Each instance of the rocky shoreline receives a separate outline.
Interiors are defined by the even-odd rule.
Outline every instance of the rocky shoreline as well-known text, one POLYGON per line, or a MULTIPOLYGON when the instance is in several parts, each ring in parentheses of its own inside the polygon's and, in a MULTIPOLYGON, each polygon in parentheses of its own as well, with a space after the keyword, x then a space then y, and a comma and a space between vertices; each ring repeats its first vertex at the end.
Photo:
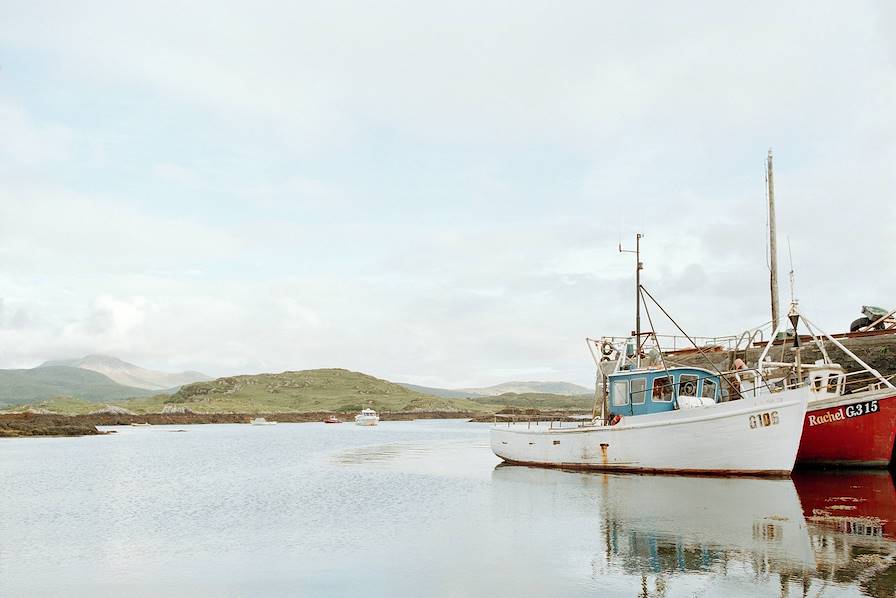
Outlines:
POLYGON ((61 436, 74 436, 97 435, 105 433, 97 430, 96 424, 81 421, 75 416, 24 413, 0 414, 0 437, 61 436))
MULTIPOLYGON (((270 421, 289 423, 319 422, 331 415, 335 415, 344 422, 352 422, 356 413, 310 412, 293 413, 266 413, 257 414, 223 413, 203 414, 195 413, 127 415, 121 414, 62 415, 52 414, 18 413, 0 414, 0 437, 55 436, 76 436, 105 434, 96 427, 138 424, 165 425, 220 424, 245 424, 255 417, 264 417, 270 421)), ((433 411, 429 412, 387 412, 379 414, 382 421, 406 421, 418 419, 471 419, 481 414, 468 412, 433 411)))

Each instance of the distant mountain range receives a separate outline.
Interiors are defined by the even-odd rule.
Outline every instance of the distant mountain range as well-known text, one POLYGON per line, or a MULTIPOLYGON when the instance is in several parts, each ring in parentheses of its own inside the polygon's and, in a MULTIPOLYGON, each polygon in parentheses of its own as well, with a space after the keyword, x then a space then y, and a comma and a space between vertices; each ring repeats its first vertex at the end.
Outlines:
POLYGON ((175 373, 169 373, 146 369, 110 356, 100 355, 88 355, 81 358, 48 361, 38 367, 48 367, 61 366, 93 371, 102 374, 118 384, 136 388, 158 391, 174 389, 183 385, 195 382, 210 380, 212 378, 200 372, 190 371, 175 373))
POLYGON ((576 396, 593 393, 593 389, 566 382, 524 381, 513 381, 487 387, 459 389, 448 389, 415 385, 407 383, 398 383, 404 387, 422 393, 445 398, 470 398, 496 396, 509 393, 522 394, 545 394, 569 396, 576 396))
POLYGON ((572 396, 592 393, 593 389, 566 382, 522 381, 513 381, 487 387, 462 389, 463 391, 473 393, 482 396, 494 396, 509 393, 515 393, 519 394, 532 393, 562 395, 572 396))
POLYGON ((75 410, 77 402, 106 403, 130 400, 127 408, 156 413, 169 403, 177 403, 199 412, 220 410, 237 412, 288 411, 356 411, 369 404, 389 411, 437 410, 450 411, 478 411, 494 407, 543 405, 554 408, 568 408, 586 403, 582 396, 591 394, 589 389, 565 382, 511 382, 478 389, 448 389, 394 383, 360 373, 337 369, 231 376, 213 380, 198 371, 168 373, 146 369, 110 356, 90 355, 81 358, 48 361, 33 369, 0 370, 0 409, 25 405, 42 405, 47 408, 60 408, 67 412, 84 411, 92 409, 83 403, 75 410))
POLYGON ((64 396, 101 403, 151 395, 157 391, 126 386, 115 382, 103 374, 85 369, 63 366, 43 366, 38 368, 28 369, 0 370, 0 407, 11 406, 42 401, 64 396))
POLYGON ((67 397, 98 403, 105 403, 160 394, 172 394, 181 386, 194 382, 209 380, 208 376, 199 372, 168 373, 146 369, 110 356, 90 355, 80 358, 48 361, 35 368, 0 370, 0 408, 45 401, 62 397, 67 397))
POLYGON ((401 386, 409 390, 428 395, 443 398, 466 398, 484 396, 470 391, 455 389, 448 389, 416 385, 407 383, 397 383, 401 386))

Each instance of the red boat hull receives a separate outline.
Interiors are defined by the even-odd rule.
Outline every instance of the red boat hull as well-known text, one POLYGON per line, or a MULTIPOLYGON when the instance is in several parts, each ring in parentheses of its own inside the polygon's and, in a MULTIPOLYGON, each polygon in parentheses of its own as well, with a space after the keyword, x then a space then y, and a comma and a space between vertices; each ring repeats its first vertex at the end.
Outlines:
POLYGON ((857 395, 846 395, 834 400, 825 401, 816 406, 810 403, 805 417, 802 437, 796 460, 797 464, 875 467, 885 467, 891 462, 896 434, 896 390, 885 392, 862 393, 857 395))

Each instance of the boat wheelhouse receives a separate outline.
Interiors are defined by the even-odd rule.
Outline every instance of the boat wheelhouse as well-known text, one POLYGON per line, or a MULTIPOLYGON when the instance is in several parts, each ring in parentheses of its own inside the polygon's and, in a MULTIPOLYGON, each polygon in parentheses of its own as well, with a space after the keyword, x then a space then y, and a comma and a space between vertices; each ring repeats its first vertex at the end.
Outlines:
POLYGON ((626 370, 608 375, 609 400, 608 404, 611 416, 623 416, 643 415, 712 405, 720 401, 720 376, 708 370, 691 367, 667 369, 644 369, 626 370))

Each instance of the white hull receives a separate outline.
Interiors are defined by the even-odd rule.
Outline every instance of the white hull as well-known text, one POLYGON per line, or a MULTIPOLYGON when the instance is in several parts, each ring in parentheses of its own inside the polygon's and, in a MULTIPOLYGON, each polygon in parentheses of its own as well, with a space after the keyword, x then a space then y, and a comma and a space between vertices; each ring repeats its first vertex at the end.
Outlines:
POLYGON ((367 416, 356 416, 355 421, 356 425, 365 426, 374 426, 378 425, 379 418, 375 416, 371 417, 367 416))
POLYGON ((757 475, 788 475, 792 470, 800 440, 809 391, 806 387, 756 398, 707 406, 625 418, 616 426, 591 426, 548 429, 546 425, 498 424, 491 430, 491 445, 495 454, 507 462, 533 465, 587 469, 652 472, 757 475), (762 425, 763 414, 768 414, 767 425, 762 425))

